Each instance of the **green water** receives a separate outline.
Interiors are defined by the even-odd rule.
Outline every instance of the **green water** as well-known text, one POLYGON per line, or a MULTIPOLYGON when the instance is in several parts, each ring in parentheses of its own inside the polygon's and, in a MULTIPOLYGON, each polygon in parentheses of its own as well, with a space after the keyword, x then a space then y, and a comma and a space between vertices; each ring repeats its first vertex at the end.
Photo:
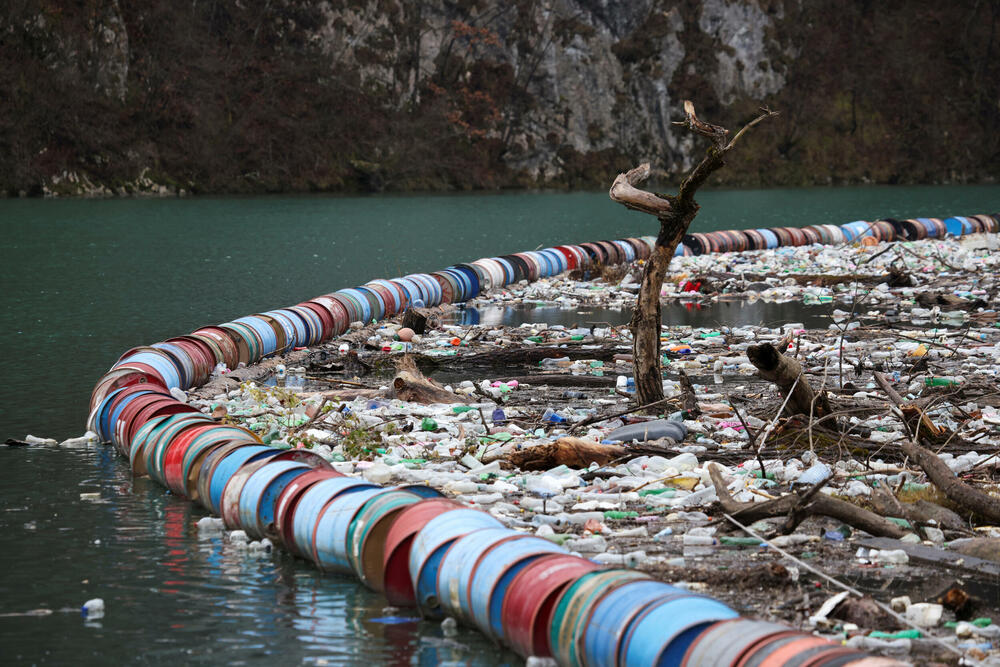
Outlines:
MULTIPOLYGON (((452 263, 548 245, 656 233, 654 220, 612 204, 604 193, 519 193, 515 194, 357 198, 303 197, 80 201, 0 200, 3 282, 0 306, 0 436, 18 438, 30 433, 61 439, 82 434, 92 383, 127 349, 255 312, 284 306, 373 278, 440 269, 452 263)), ((432 623, 377 624, 384 603, 351 580, 317 576, 309 565, 284 557, 250 560, 216 540, 199 540, 192 528, 199 512, 145 480, 132 480, 125 465, 106 448, 75 451, 0 447, 0 566, 0 650, 6 663, 126 662, 349 663, 436 664, 444 662, 495 664, 509 659, 471 631, 449 640, 432 623), (105 598, 109 613, 97 623, 85 623, 73 609, 95 595, 105 598), (102 502, 80 502, 83 492, 101 492, 102 502), (52 614, 20 615, 34 609, 54 610, 52 614)), ((1000 209, 1000 185, 705 192, 695 230, 849 222, 864 218, 972 214, 1000 209)), ((805 320, 797 304, 783 311, 726 307, 695 314, 705 324, 736 318, 805 320)))

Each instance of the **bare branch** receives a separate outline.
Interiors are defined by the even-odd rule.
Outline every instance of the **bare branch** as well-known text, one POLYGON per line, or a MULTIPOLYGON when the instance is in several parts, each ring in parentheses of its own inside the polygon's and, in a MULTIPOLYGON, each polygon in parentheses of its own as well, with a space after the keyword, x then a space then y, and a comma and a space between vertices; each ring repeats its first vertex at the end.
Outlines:
POLYGON ((767 118, 778 115, 779 112, 770 110, 768 107, 761 107, 761 114, 748 123, 741 129, 737 133, 724 149, 726 151, 730 151, 743 134, 750 128, 767 118))
POLYGON ((649 163, 644 163, 629 171, 618 175, 610 188, 609 195, 612 200, 622 204, 628 208, 654 215, 660 215, 672 209, 669 201, 649 192, 639 189, 635 186, 640 184, 648 178, 651 171, 649 163))
POLYGON ((708 123, 697 118, 693 103, 689 100, 684 100, 684 107, 687 120, 674 123, 686 126, 694 132, 710 138, 721 150, 725 148, 725 142, 729 132, 726 128, 708 123))

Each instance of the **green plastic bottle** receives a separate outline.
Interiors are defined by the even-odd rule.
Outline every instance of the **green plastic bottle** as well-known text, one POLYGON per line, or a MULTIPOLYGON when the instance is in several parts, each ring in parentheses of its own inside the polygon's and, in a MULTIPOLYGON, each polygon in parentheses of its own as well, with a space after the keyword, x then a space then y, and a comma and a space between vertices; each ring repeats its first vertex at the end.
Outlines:
POLYGON ((437 429, 438 425, 436 421, 426 416, 421 423, 421 429, 424 431, 433 431, 437 429))

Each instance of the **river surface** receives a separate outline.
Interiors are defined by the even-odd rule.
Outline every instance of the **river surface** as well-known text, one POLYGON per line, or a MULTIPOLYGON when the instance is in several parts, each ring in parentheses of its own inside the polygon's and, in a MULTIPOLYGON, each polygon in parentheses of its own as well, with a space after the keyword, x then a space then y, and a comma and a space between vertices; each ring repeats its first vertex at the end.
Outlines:
MULTIPOLYGON (((219 198, 127 200, 0 200, 3 288, 0 298, 0 436, 22 438, 26 433, 63 439, 83 433, 92 383, 126 350, 248 314, 291 304, 373 278, 440 269, 452 263, 550 245, 656 233, 655 220, 612 204, 604 193, 521 193, 432 196, 219 198)), ((318 575, 310 565, 283 555, 253 558, 216 539, 199 539, 193 525, 202 512, 146 480, 132 480, 126 464, 104 447, 77 450, 0 447, 0 652, 6 664, 115 662, 338 664, 500 664, 518 662, 470 631, 446 639, 436 624, 394 618, 408 613, 383 609, 384 601, 350 579, 318 575), (105 618, 85 623, 78 607, 93 596, 108 603, 105 618), (100 500, 81 501, 80 493, 100 493, 100 500)), ((704 192, 694 230, 842 223, 857 219, 973 214, 1000 209, 1000 185, 704 192)), ((665 321, 703 326, 818 321, 821 315, 797 305, 720 305, 706 310, 665 309, 665 321)), ((477 314, 485 319, 575 320, 580 317, 542 308, 523 314, 477 314)), ((627 321, 626 313, 601 312, 589 316, 627 321)))

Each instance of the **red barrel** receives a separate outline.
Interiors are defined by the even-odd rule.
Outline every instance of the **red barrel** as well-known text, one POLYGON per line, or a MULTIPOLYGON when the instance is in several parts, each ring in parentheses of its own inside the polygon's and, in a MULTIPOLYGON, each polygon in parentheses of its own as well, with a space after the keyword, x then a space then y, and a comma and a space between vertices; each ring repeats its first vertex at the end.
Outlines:
POLYGON ((415 606, 416 600, 409 569, 409 556, 414 536, 433 518, 445 512, 465 506, 457 501, 444 498, 434 498, 418 502, 408 507, 398 514, 390 527, 386 538, 383 564, 385 594, 390 604, 396 606, 415 606))
POLYGON ((527 566, 512 579, 502 607, 501 618, 507 633, 507 638, 516 652, 523 657, 533 656, 548 657, 552 655, 549 644, 548 631, 551 624, 555 601, 566 586, 583 574, 596 570, 599 566, 593 562, 576 556, 556 554, 542 557, 527 566))

